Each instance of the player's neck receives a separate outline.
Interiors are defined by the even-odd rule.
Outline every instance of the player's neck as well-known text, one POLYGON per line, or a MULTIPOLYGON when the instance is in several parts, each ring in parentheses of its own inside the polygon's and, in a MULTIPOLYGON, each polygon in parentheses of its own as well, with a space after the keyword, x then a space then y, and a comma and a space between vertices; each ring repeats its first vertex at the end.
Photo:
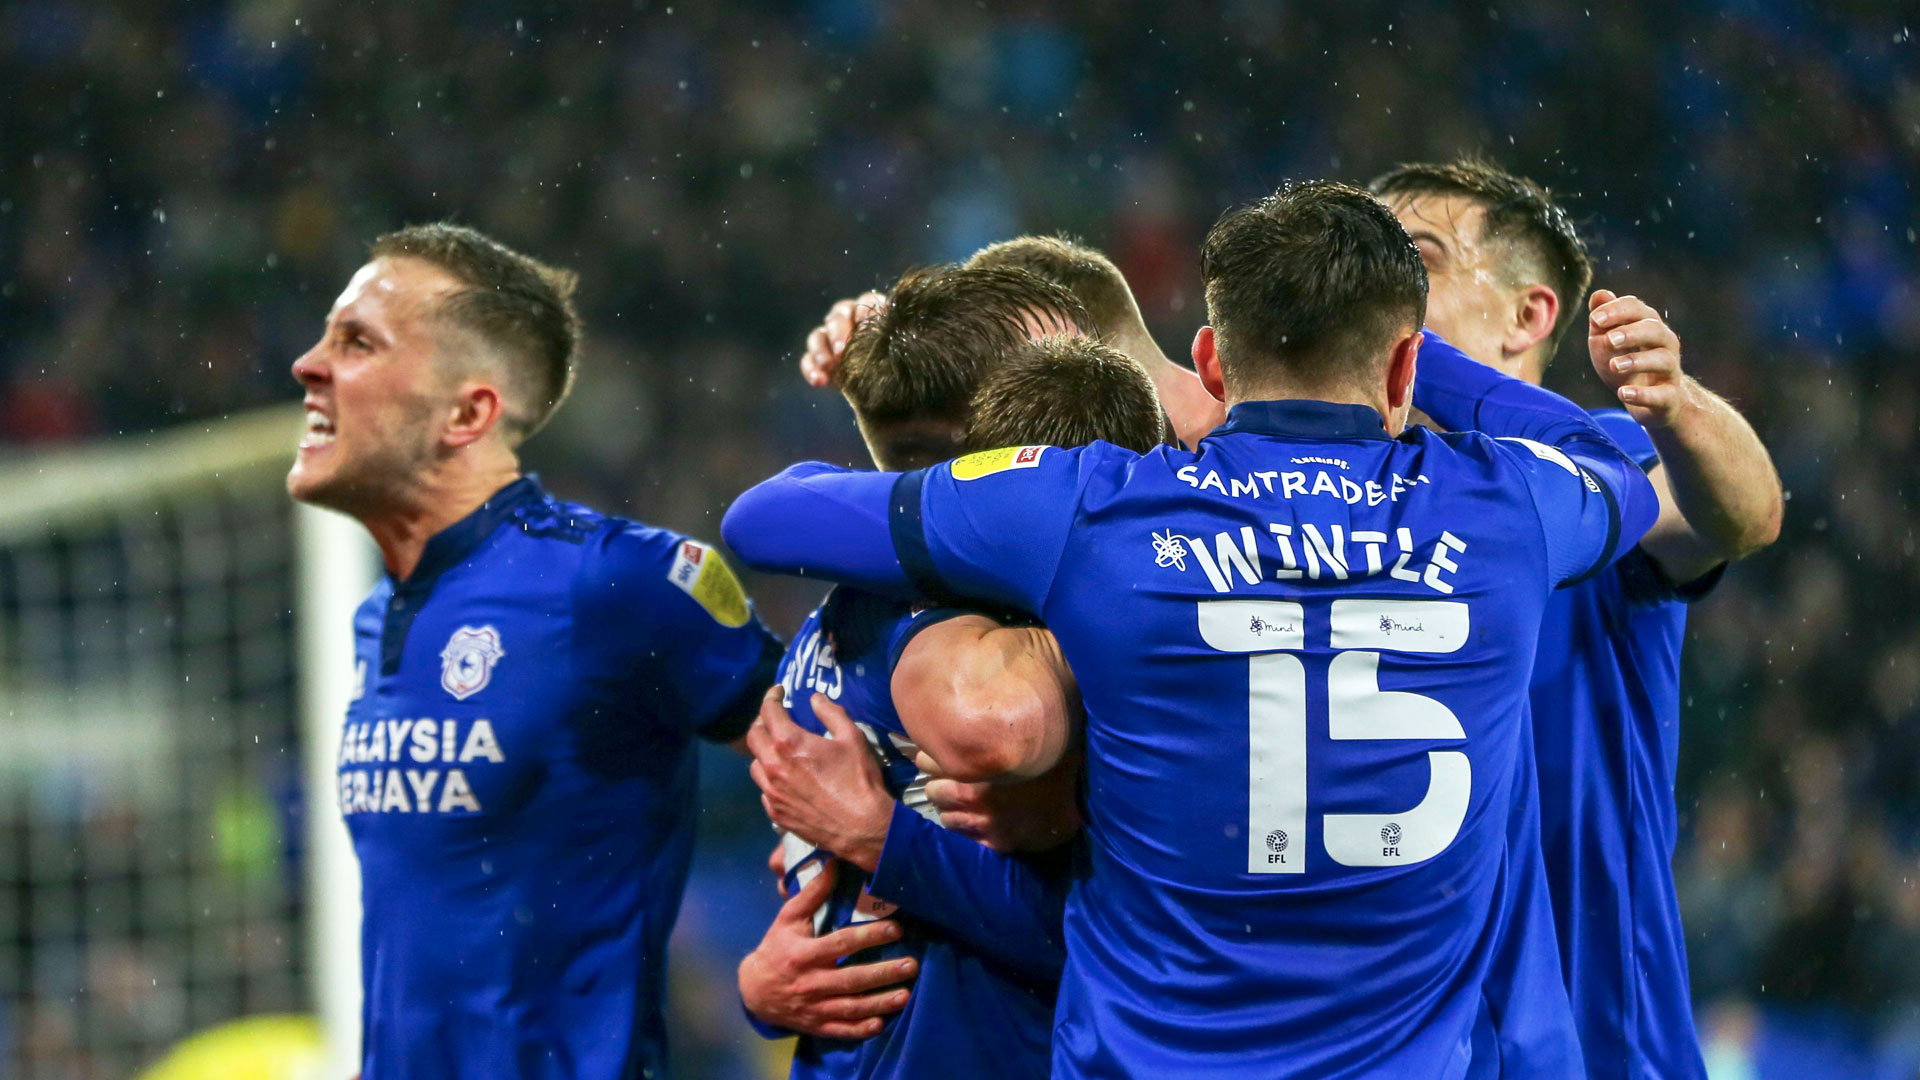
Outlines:
POLYGON ((1123 326, 1116 331, 1112 345, 1147 369, 1150 374, 1165 366, 1176 366, 1159 347, 1142 323, 1129 326, 1123 326))
POLYGON ((1384 425, 1389 422, 1390 413, 1384 391, 1369 394, 1350 387, 1308 387, 1280 384, 1245 388, 1229 387, 1226 402, 1229 408, 1246 402, 1301 401, 1364 406, 1380 414, 1384 425))
POLYGON ((502 446, 496 452, 455 456, 417 477, 412 491, 384 512, 360 518, 381 551, 387 571, 397 581, 405 581, 417 567, 432 537, 470 515, 493 495, 521 475, 517 458, 502 446))

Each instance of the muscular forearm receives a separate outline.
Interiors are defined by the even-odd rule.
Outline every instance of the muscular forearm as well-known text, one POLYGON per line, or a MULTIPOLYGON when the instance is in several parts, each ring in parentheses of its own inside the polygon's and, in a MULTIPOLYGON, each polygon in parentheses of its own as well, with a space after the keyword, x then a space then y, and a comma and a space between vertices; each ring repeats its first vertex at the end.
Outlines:
POLYGON ((1717 562, 1737 559, 1771 543, 1778 535, 1783 507, 1781 484, 1767 450, 1743 416, 1727 402, 1690 377, 1682 377, 1682 403, 1671 411, 1665 424, 1648 425, 1647 431, 1659 452, 1675 509, 1683 520, 1670 523, 1667 514, 1641 544, 1675 580, 1688 580, 1717 562))

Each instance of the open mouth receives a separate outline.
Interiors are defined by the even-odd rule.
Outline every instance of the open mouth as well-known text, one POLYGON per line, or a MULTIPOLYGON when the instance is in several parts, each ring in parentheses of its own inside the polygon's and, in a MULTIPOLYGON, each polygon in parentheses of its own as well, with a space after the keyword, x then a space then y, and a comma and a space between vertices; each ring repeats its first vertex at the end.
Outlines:
POLYGON ((305 432, 299 444, 300 449, 317 449, 332 445, 335 439, 335 429, 333 421, 324 413, 317 409, 309 408, 306 413, 305 432))

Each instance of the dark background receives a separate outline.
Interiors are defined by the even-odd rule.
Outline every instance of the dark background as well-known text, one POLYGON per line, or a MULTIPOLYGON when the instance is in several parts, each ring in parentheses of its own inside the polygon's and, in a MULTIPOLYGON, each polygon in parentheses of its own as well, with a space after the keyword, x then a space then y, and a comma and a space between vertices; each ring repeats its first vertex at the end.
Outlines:
MULTIPOLYGON (((1920 1018, 1920 630, 1913 526, 1920 307, 1913 189, 1920 139, 1914 8, 1883 2, 1349 4, 769 3, 244 2, 5 0, 0 18, 0 456, 211 418, 297 397, 287 366, 311 341, 370 237, 407 222, 453 217, 581 273, 591 340, 579 392, 527 456, 560 494, 710 539, 731 496, 795 457, 860 458, 845 406, 795 376, 801 340, 832 300, 1022 231, 1068 230, 1114 255, 1169 355, 1182 356, 1198 323, 1197 242, 1221 209, 1296 177, 1366 178, 1396 162, 1479 152, 1553 187, 1586 227, 1598 285, 1652 299, 1684 338, 1686 368, 1742 407, 1772 449, 1790 496, 1780 543, 1736 568, 1693 615, 1686 658, 1679 870, 1701 1026, 1718 1076, 1915 1075, 1920 1018)), ((677 1039, 684 1076, 723 1075, 753 1047, 729 1000, 732 963, 763 926, 764 825, 738 762, 712 758, 701 863, 683 918, 677 1039)), ((751 581, 768 622, 789 633, 817 594, 787 581, 751 581)), ((1575 342, 1549 382, 1592 404, 1600 390, 1575 342)))

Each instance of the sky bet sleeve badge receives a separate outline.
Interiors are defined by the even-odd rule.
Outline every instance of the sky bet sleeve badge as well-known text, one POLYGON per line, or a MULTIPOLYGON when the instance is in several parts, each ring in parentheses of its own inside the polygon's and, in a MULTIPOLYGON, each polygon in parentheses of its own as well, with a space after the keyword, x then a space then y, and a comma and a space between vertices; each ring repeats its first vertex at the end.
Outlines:
POLYGON ((965 455, 954 460, 951 465, 951 474, 956 481, 973 480, 1007 470, 1037 467, 1047 446, 1022 446, 1002 448, 965 455))
POLYGON ((693 598, 721 625, 732 628, 745 625, 750 617, 747 599, 741 584, 723 559, 708 546, 692 540, 686 540, 680 544, 668 575, 670 581, 693 598))
POLYGON ((444 689, 458 700, 465 700, 489 684, 493 667, 504 654, 499 633, 491 624, 477 628, 464 625, 454 632, 441 654, 443 665, 441 682, 444 689))

